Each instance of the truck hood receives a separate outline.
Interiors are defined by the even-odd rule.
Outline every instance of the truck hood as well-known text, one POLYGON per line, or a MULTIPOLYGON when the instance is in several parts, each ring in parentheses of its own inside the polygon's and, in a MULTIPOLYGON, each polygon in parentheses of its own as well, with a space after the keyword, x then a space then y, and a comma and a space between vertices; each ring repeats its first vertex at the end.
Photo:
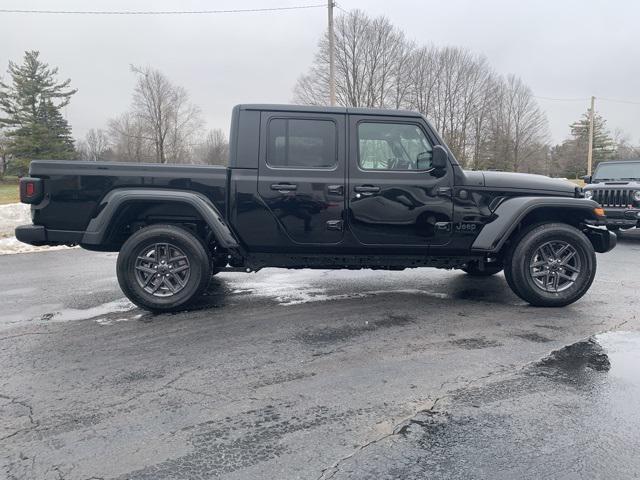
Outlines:
POLYGON ((609 187, 612 188, 629 187, 633 187, 637 188, 640 184, 640 179, 636 180, 618 180, 596 181, 584 186, 585 190, 603 188, 609 187))
POLYGON ((479 179, 478 174, 482 175, 483 186, 495 189, 504 189, 538 192, 543 191, 565 196, 574 196, 576 185, 564 179, 556 179, 541 175, 517 173, 484 171, 486 172, 473 172, 473 176, 476 183, 479 179))

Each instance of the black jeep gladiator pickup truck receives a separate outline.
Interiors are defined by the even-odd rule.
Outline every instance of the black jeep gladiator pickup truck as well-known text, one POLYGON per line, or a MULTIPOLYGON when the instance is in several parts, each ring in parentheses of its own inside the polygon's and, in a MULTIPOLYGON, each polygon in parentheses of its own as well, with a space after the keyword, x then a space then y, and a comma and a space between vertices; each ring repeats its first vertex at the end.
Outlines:
POLYGON ((227 270, 253 272, 265 267, 304 268, 399 269, 418 267, 457 268, 480 278, 503 270, 510 288, 523 299, 536 306, 563 306, 578 300, 588 290, 596 274, 596 252, 607 252, 615 246, 616 236, 602 227, 605 216, 596 201, 585 199, 579 187, 543 176, 493 172, 464 171, 424 116, 407 111, 268 105, 242 105, 234 107, 231 127, 229 167, 59 161, 32 161, 29 177, 21 180, 21 201, 32 204, 32 224, 16 228, 16 238, 31 245, 79 245, 89 250, 118 251, 117 276, 123 292, 137 305, 157 312, 182 307, 206 288, 212 274, 227 270))
POLYGON ((611 230, 625 230, 636 226, 640 227, 640 160, 627 160, 623 161, 615 161, 601 162, 597 167, 593 175, 584 178, 586 185, 584 189, 585 198, 592 199, 600 204, 605 210, 607 228, 611 230))

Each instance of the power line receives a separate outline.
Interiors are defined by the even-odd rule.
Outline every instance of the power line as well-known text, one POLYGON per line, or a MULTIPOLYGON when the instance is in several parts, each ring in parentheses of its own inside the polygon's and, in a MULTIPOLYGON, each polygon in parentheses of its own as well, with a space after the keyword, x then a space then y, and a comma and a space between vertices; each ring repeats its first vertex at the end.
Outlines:
POLYGON ((571 102, 576 101, 580 101, 580 102, 589 100, 590 99, 586 97, 584 98, 556 98, 552 97, 536 96, 534 94, 534 98, 552 101, 571 102))
POLYGON ((0 13, 35 14, 57 14, 80 15, 183 15, 206 14, 226 14, 256 12, 268 12, 294 10, 321 8, 326 8, 326 4, 313 4, 311 5, 303 5, 280 7, 263 8, 241 9, 213 10, 193 10, 171 11, 145 11, 141 10, 135 11, 131 10, 113 11, 92 11, 70 10, 33 10, 11 9, 0 9, 0 13))
MULTIPOLYGON (((559 98, 539 96, 534 96, 534 98, 545 100, 563 102, 586 102, 590 99, 586 97, 584 98, 559 98)), ((637 105, 640 105, 640 101, 627 100, 621 99, 614 99, 602 97, 596 97, 600 101, 618 103, 637 105)))
POLYGON ((349 12, 343 8, 337 3, 334 2, 334 6, 338 9, 342 11, 343 13, 347 13, 348 14, 349 12))
POLYGON ((616 103, 622 103, 627 104, 640 105, 640 101, 623 100, 619 99, 612 99, 608 98, 598 97, 598 100, 611 102, 616 103))

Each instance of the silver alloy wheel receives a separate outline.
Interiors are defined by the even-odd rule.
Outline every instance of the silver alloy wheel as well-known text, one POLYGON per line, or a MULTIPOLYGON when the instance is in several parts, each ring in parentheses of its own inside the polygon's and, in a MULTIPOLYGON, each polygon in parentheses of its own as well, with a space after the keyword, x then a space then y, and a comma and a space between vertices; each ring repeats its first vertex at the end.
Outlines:
POLYGON ((182 291, 187 284, 190 274, 190 265, 188 259, 182 250, 170 243, 157 243, 145 247, 137 257, 135 265, 135 276, 139 286, 148 293, 158 297, 170 297, 182 291))
POLYGON ((543 244, 535 251, 530 263, 530 274, 536 286, 546 292, 555 293, 563 291, 571 287, 578 278, 581 272, 581 260, 576 249, 568 243, 563 241, 551 241, 543 244))

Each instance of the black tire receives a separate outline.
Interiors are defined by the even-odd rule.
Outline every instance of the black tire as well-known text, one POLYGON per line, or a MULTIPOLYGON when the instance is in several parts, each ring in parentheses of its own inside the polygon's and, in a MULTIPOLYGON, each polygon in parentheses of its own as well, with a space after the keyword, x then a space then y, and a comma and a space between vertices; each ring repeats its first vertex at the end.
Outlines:
POLYGON ((127 297, 135 304, 145 309, 156 312, 172 311, 185 306, 205 289, 212 275, 210 257, 202 242, 194 235, 185 229, 171 225, 152 225, 136 232, 125 242, 119 253, 117 263, 117 275, 120 286, 127 297), (155 289, 155 294, 149 291, 155 289))
POLYGON ((476 277, 486 277, 494 275, 502 271, 503 267, 502 262, 485 263, 484 268, 480 269, 478 262, 470 262, 467 266, 462 268, 462 270, 471 276, 476 277))
POLYGON ((510 288, 518 297, 522 298, 522 295, 518 292, 517 287, 513 281, 513 277, 511 273, 512 272, 512 268, 510 260, 511 256, 508 252, 508 258, 509 260, 505 262, 504 271, 505 280, 510 288))
POLYGON ((535 226, 518 237, 509 251, 505 269, 505 276, 514 293, 532 305, 544 307, 561 307, 577 301, 588 291, 595 277, 597 263, 593 246, 587 237, 579 230, 569 225, 561 223, 552 223, 535 226))

